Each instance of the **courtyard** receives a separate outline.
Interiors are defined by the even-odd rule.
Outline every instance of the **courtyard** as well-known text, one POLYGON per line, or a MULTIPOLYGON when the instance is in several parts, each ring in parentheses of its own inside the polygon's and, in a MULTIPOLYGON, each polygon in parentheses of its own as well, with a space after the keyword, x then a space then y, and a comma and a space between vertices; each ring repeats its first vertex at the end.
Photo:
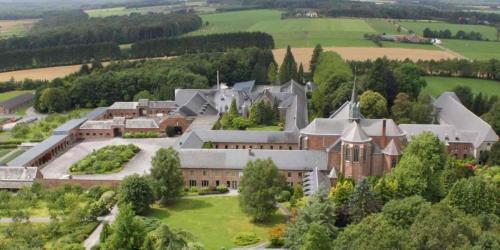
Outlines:
POLYGON ((158 149, 177 145, 178 138, 161 138, 133 139, 114 138, 110 139, 95 139, 85 140, 75 145, 66 152, 47 164, 41 171, 45 179, 60 179, 72 173, 69 170, 70 166, 94 151, 109 145, 120 145, 133 144, 139 147, 141 151, 125 165, 122 171, 116 173, 87 175, 72 175, 73 179, 115 180, 120 180, 127 176, 135 173, 140 174, 148 173, 151 166, 151 159, 155 154, 158 149))

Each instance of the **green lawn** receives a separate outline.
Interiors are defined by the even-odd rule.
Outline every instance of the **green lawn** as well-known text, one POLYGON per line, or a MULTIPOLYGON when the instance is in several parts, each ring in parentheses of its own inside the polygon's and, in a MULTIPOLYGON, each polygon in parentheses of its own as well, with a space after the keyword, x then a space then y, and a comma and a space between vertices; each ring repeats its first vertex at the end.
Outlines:
POLYGON ((209 250, 228 249, 236 247, 232 242, 232 238, 239 232, 254 232, 259 236, 262 242, 267 241, 269 228, 278 223, 284 223, 286 218, 282 215, 276 215, 270 224, 255 224, 251 222, 249 217, 243 213, 238 204, 238 197, 195 197, 178 200, 174 205, 164 208, 154 207, 148 216, 155 217, 159 219, 170 227, 185 230, 189 232, 209 250))
POLYGON ((475 41, 465 40, 458 40, 448 39, 443 41, 443 46, 451 50, 463 55, 468 58, 478 60, 488 60, 493 58, 500 59, 500 42, 475 41))
POLYGON ((256 126, 247 128, 247 130, 252 131, 281 131, 281 130, 279 126, 271 125, 272 126, 258 125, 260 126, 256 126))
POLYGON ((213 14, 202 15, 203 21, 209 23, 209 25, 189 34, 195 35, 243 31, 260 31, 268 33, 273 36, 277 48, 282 48, 288 45, 295 47, 314 47, 318 42, 324 46, 359 46, 374 47, 373 43, 363 38, 364 33, 376 33, 378 32, 363 19, 335 18, 301 19, 287 19, 281 20, 281 11, 273 10, 251 10, 247 11, 228 12, 213 14))
POLYGON ((13 98, 23 94, 32 92, 34 91, 12 91, 1 93, 0 94, 0 102, 6 101, 13 98))
POLYGON ((423 91, 424 93, 428 93, 435 97, 439 96, 442 92, 451 91, 454 87, 459 86, 469 86, 475 94, 481 92, 484 94, 491 95, 496 95, 500 96, 500 82, 496 81, 464 78, 450 77, 430 77, 424 77, 427 82, 427 87, 423 91))
POLYGON ((380 34, 384 33, 387 34, 404 34, 403 32, 401 33, 397 32, 396 24, 390 23, 388 19, 365 19, 366 22, 375 30, 380 34))
POLYGON ((417 33, 418 34, 422 35, 424 29, 429 28, 434 31, 444 30, 449 29, 454 36, 458 30, 462 30, 468 33, 472 31, 481 33, 484 39, 496 40, 496 30, 494 27, 485 25, 477 25, 455 24, 443 22, 427 21, 403 21, 399 22, 402 26, 417 33))

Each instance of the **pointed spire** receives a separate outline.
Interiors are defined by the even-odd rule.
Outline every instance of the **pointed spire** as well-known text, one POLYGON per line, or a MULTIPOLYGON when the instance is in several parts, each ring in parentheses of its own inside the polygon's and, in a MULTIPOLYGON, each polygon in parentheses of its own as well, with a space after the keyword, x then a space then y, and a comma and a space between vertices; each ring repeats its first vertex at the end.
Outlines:
POLYGON ((354 74, 354 78, 352 94, 351 99, 349 103, 349 119, 353 120, 357 120, 361 119, 361 115, 360 108, 357 98, 356 79, 356 74, 354 74))
POLYGON ((353 88, 352 92, 351 101, 353 103, 357 103, 357 97, 356 82, 356 73, 354 76, 353 88))

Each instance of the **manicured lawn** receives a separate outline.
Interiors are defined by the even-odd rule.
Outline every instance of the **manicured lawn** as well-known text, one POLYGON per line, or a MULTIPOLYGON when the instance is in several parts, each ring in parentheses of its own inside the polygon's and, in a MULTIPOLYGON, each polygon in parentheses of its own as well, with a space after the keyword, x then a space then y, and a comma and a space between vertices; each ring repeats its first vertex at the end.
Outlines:
POLYGON ((273 36, 277 48, 282 48, 288 45, 295 47, 314 47, 318 42, 324 46, 361 46, 374 47, 373 43, 363 38, 364 33, 376 33, 375 29, 362 19, 334 18, 302 19, 287 19, 281 20, 281 11, 273 10, 252 10, 248 11, 241 11, 202 15, 203 21, 209 23, 209 25, 189 34, 207 34, 231 32, 244 31, 260 31, 268 33, 273 36))
POLYGON ((6 101, 16 97, 25 93, 29 93, 34 91, 10 91, 8 92, 0 93, 0 102, 6 101))
POLYGON ((154 207, 148 216, 156 217, 171 227, 188 231, 209 250, 228 249, 236 247, 232 242, 232 238, 239 232, 254 232, 259 236, 262 242, 267 241, 269 228, 276 224, 285 222, 285 216, 277 214, 270 223, 264 224, 254 224, 246 214, 242 212, 239 206, 238 197, 197 197, 178 200, 174 205, 164 208, 154 207))
POLYGON ((453 24, 444 22, 426 21, 403 21, 399 22, 402 26, 417 33, 418 34, 422 35, 425 28, 429 28, 434 31, 444 30, 449 29, 454 36, 458 32, 456 31, 462 30, 468 33, 472 31, 482 33, 483 39, 496 40, 496 30, 494 27, 485 25, 475 25, 457 24, 453 24))
POLYGON ((463 55, 468 58, 472 59, 479 60, 500 59, 500 42, 475 41, 461 40, 456 40, 448 39, 443 41, 443 46, 451 50, 463 55))
POLYGON ((273 125, 269 126, 261 125, 262 126, 258 126, 247 128, 247 130, 254 131, 281 131, 280 127, 279 126, 275 126, 273 125))
POLYGON ((500 81, 484 80, 475 79, 452 77, 425 77, 427 83, 427 87, 423 91, 424 93, 428 93, 435 97, 439 96, 442 92, 451 91, 454 87, 459 86, 469 86, 475 94, 482 92, 484 96, 484 94, 491 95, 500 95, 500 81))

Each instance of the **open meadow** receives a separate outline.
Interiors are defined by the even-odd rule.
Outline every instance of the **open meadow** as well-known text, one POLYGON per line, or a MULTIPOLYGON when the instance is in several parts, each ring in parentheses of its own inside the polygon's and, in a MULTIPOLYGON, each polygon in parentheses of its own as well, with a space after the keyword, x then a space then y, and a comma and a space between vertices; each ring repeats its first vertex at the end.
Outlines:
POLYGON ((447 39, 443 41, 443 46, 468 58, 474 60, 483 60, 496 59, 500 60, 500 42, 486 41, 457 40, 447 39))
POLYGON ((450 30, 454 36, 457 32, 457 31, 462 30, 468 33, 474 31, 472 32, 477 32, 481 33, 484 39, 496 40, 497 34, 495 27, 484 25, 476 25, 458 24, 454 24, 445 22, 429 21, 422 20, 418 21, 405 21, 397 22, 407 29, 413 31, 417 34, 422 35, 425 28, 429 28, 434 31, 446 30, 446 29, 450 30))
POLYGON ((6 38, 14 36, 24 36, 29 30, 37 20, 35 19, 22 19, 20 20, 0 20, 0 39, 6 38))
POLYGON ((0 102, 6 101, 16 97, 25 93, 29 93, 34 91, 12 91, 0 93, 0 102))
POLYGON ((424 78, 427 82, 427 86, 423 90, 424 93, 428 93, 435 97, 446 91, 452 91, 454 87, 461 86, 466 86, 470 87, 473 93, 477 94, 481 92, 487 95, 496 95, 500 96, 500 82, 498 81, 466 78, 450 77, 441 77, 429 76, 424 78))

